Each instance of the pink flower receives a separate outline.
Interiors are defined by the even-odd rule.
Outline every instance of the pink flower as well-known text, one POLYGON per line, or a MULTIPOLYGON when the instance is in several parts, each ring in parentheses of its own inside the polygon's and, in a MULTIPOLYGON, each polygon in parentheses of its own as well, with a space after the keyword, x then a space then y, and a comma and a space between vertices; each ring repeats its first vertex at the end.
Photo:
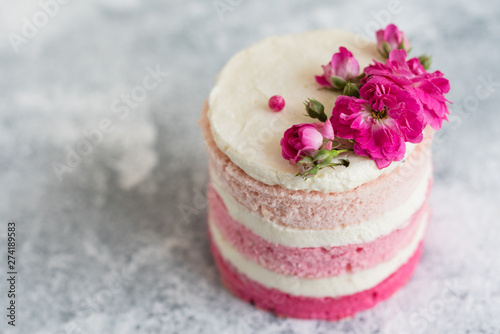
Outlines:
POLYGON ((392 161, 399 161, 403 159, 406 149, 405 142, 419 143, 423 137, 422 133, 424 126, 419 104, 412 95, 385 77, 371 80, 361 87, 359 100, 353 97, 343 96, 338 97, 332 113, 331 121, 338 137, 355 140, 354 151, 357 155, 366 156, 374 160, 379 169, 389 166, 392 161))
POLYGON ((425 124, 437 130, 441 128, 443 120, 447 120, 448 111, 447 102, 450 102, 443 96, 450 91, 449 81, 445 78, 441 72, 437 71, 430 73, 426 71, 416 58, 406 61, 406 51, 402 50, 395 50, 390 52, 386 65, 378 62, 365 68, 366 77, 362 80, 362 83, 367 83, 378 77, 383 77, 389 80, 403 89, 411 93, 416 99, 422 109, 425 124))
POLYGON ((337 89, 343 89, 347 81, 354 79, 359 75, 359 65, 353 54, 344 47, 340 47, 339 52, 334 54, 330 63, 326 65, 322 66, 324 72, 322 76, 315 76, 316 80, 321 86, 330 87, 337 89))
POLYGON ((392 50, 403 49, 401 50, 409 51, 410 47, 410 43, 404 33, 398 29, 396 25, 390 24, 383 30, 379 30, 376 32, 377 44, 377 48, 381 55, 387 58, 392 50))
POLYGON ((312 155, 316 150, 320 149, 323 144, 324 135, 331 137, 333 137, 333 130, 330 122, 326 123, 319 122, 312 124, 305 123, 294 125, 285 131, 284 136, 279 143, 282 147, 282 154, 283 158, 290 161, 290 163, 295 164, 299 162, 304 157, 308 155, 312 155))

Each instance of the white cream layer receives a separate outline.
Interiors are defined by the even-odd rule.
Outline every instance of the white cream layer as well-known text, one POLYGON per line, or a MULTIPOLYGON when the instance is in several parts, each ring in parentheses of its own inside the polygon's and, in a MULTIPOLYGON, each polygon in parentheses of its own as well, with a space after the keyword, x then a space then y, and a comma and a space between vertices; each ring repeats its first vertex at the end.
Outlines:
MULTIPOLYGON (((375 59, 379 59, 375 44, 365 41, 358 35, 339 30, 319 30, 292 35, 287 35, 268 38, 236 54, 221 71, 214 87, 210 94, 208 116, 213 137, 218 147, 238 166, 252 177, 268 185, 279 185, 294 190, 315 190, 325 192, 343 192, 357 187, 395 169, 402 162, 393 162, 389 167, 379 170, 372 160, 352 154, 348 156, 350 167, 325 168, 315 177, 306 181, 296 175, 298 170, 281 157, 280 141, 285 130, 294 124, 314 122, 311 118, 304 116, 305 112, 303 102, 308 98, 315 98, 325 104, 325 111, 329 117, 338 94, 320 88, 313 77, 322 73, 321 65, 328 63, 334 53, 338 52, 340 46, 345 46, 354 54, 362 69, 375 59), (282 95, 287 103, 283 111, 277 113, 270 110, 267 104, 272 95, 282 95)), ((413 150, 415 145, 407 144, 407 157, 413 150)))
POLYGON ((225 261, 229 262, 241 273, 253 280, 266 287, 277 289, 285 293, 296 296, 315 297, 336 297, 354 294, 374 287, 395 272, 410 259, 417 249, 420 242, 423 238, 428 217, 427 211, 421 221, 412 241, 395 256, 391 259, 368 269, 357 272, 324 278, 312 279, 299 278, 292 276, 287 276, 273 272, 248 259, 240 253, 225 239, 217 228, 215 223, 209 221, 209 226, 213 240, 225 261))
POLYGON ((290 247, 331 247, 370 242, 378 238, 389 234, 395 230, 403 227, 409 222, 410 218, 423 204, 426 198, 432 170, 430 162, 421 167, 426 169, 422 179, 413 193, 405 203, 385 213, 382 217, 337 229, 323 230, 300 229, 286 226, 272 222, 238 203, 232 196, 221 187, 220 182, 215 173, 211 172, 212 184, 220 196, 232 218, 243 225, 257 235, 270 242, 290 247))

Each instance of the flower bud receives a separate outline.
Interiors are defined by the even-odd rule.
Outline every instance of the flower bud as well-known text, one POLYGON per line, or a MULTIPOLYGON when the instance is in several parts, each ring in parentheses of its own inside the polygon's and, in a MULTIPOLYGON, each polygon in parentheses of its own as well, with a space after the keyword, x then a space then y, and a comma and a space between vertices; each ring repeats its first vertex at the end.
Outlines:
POLYGON ((284 135, 280 142, 282 149, 282 154, 283 158, 289 161, 293 164, 295 164, 304 157, 321 148, 323 144, 323 136, 315 124, 301 123, 293 126, 285 131, 284 135))
POLYGON ((358 97, 359 97, 359 89, 357 85, 353 83, 349 82, 348 82, 344 88, 343 93, 343 95, 358 97))
POLYGON ((410 49, 410 45, 409 41, 404 33, 398 29, 396 25, 390 24, 383 30, 378 30, 376 33, 377 43, 377 47, 378 51, 383 57, 388 58, 391 51, 393 50, 402 49, 408 52, 410 49))
POLYGON ((322 122, 324 122, 328 119, 324 111, 324 106, 318 101, 314 99, 307 99, 309 100, 303 103, 306 107, 306 111, 308 115, 312 118, 314 118, 318 119, 322 122))

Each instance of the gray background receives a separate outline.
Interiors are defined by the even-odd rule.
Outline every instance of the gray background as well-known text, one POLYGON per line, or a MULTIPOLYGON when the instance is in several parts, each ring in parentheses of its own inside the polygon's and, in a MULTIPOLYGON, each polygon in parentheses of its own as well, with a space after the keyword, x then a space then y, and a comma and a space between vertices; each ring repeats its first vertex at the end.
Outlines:
POLYGON ((6 326, 6 311, 0 312, 0 333, 434 333, 500 333, 500 257, 498 253, 500 236, 499 105, 500 2, 490 1, 405 1, 400 13, 389 14, 387 1, 318 1, 309 4, 297 1, 224 1, 231 9, 219 15, 212 1, 73 0, 59 6, 59 10, 44 22, 38 2, 6 0, 0 3, 0 222, 0 310, 7 308, 6 263, 6 223, 12 219, 18 223, 18 324, 15 329, 6 326), (208 248, 205 223, 206 204, 204 193, 207 181, 206 156, 197 122, 202 104, 223 64, 236 52, 267 36, 328 27, 339 27, 362 33, 378 20, 396 22, 410 37, 415 55, 427 52, 434 57, 434 69, 439 68, 450 79, 453 121, 445 125, 434 148, 436 177, 431 199, 433 214, 421 263, 410 283, 390 300, 369 311, 338 323, 277 319, 233 298, 221 285, 208 248), (106 117, 112 122, 113 128, 88 149, 89 153, 58 179, 52 167, 54 162, 65 163, 68 147, 75 149, 85 138, 85 131, 95 130, 106 117), (152 67, 170 73, 121 119, 111 105, 139 85, 152 67), (34 14, 42 26, 15 49, 9 41, 15 33, 21 37, 25 18, 32 23, 34 14), (483 80, 496 82, 485 90, 483 80), (181 209, 190 213, 182 218, 181 209))

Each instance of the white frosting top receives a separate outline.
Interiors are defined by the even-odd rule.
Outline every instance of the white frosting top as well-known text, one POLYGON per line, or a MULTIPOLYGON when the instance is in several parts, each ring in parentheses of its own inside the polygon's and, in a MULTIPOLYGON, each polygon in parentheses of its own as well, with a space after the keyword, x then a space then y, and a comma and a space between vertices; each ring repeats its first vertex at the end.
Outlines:
MULTIPOLYGON (((340 30, 317 30, 298 34, 273 37, 264 40, 236 54, 222 70, 213 89, 210 94, 208 115, 214 140, 219 148, 238 166, 252 177, 268 185, 279 185, 294 190, 315 190, 325 192, 343 192, 357 187, 395 169, 402 162, 394 162, 387 168, 379 170, 372 160, 352 154, 347 156, 351 164, 347 167, 325 168, 314 177, 306 180, 296 175, 298 170, 282 157, 280 142, 286 129, 297 123, 311 123, 316 121, 306 116, 303 102, 308 98, 315 98, 324 104, 326 113, 329 117, 338 94, 320 88, 313 76, 322 74, 321 66, 329 62, 333 54, 339 51, 339 46, 344 46, 354 54, 362 69, 378 57, 375 44, 364 42, 360 36, 340 30), (272 112, 268 106, 268 99, 274 95, 282 95, 287 103, 282 112, 272 112)), ((408 143, 406 157, 413 151, 415 145, 408 143)))

